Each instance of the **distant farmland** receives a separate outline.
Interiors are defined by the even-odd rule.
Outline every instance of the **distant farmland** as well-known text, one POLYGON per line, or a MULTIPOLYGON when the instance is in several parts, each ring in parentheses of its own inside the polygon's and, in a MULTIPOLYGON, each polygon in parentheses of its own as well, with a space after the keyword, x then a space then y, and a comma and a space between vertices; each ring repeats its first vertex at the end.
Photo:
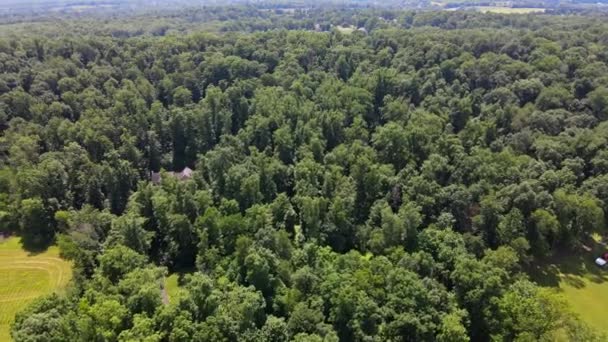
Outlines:
POLYGON ((475 8, 479 11, 484 12, 488 12, 506 14, 518 14, 537 13, 541 13, 545 12, 545 8, 517 8, 511 7, 489 6, 479 6, 475 8))
POLYGON ((64 288, 71 278, 72 274, 70 263, 60 258, 57 247, 51 247, 45 252, 33 255, 22 249, 18 238, 10 238, 0 243, 0 341, 10 341, 10 325, 16 313, 36 298, 64 288))

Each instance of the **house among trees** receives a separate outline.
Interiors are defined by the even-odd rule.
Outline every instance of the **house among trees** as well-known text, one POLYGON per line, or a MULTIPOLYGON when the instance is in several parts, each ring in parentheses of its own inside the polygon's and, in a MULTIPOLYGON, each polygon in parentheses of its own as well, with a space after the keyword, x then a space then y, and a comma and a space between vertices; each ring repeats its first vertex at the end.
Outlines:
POLYGON ((188 167, 185 167, 181 172, 177 173, 172 173, 170 174, 174 176, 179 180, 183 180, 192 178, 193 170, 188 167))
POLYGON ((156 185, 160 184, 161 180, 162 180, 160 172, 158 172, 150 171, 150 179, 152 183, 156 185))
MULTIPOLYGON (((174 177, 181 181, 182 180, 190 179, 191 178, 194 171, 190 168, 189 167, 185 167, 182 171, 178 172, 167 172, 166 174, 170 176, 174 177)), ((150 174, 150 179, 152 183, 156 185, 160 184, 162 180, 161 173, 159 172, 155 172, 151 171, 150 174)))

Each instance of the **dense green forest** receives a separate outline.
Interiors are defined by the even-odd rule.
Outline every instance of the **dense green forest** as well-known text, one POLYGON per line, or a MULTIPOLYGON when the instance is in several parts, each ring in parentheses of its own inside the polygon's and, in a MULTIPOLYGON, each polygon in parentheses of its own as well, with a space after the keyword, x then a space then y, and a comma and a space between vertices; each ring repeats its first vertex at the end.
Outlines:
POLYGON ((113 19, 75 18, 62 22, 11 23, 0 26, 0 231, 20 235, 25 246, 34 251, 56 243, 64 257, 74 261, 75 278, 66 294, 43 297, 18 315, 11 333, 16 341, 553 341, 558 335, 573 341, 605 340, 576 317, 561 298, 532 282, 525 271, 538 260, 579 245, 592 233, 605 231, 608 208, 608 20, 602 16, 488 15, 471 13, 325 10, 280 14, 246 8, 224 8, 163 16, 155 15, 113 19), (180 295, 164 301, 162 280, 171 273, 180 273, 180 295))

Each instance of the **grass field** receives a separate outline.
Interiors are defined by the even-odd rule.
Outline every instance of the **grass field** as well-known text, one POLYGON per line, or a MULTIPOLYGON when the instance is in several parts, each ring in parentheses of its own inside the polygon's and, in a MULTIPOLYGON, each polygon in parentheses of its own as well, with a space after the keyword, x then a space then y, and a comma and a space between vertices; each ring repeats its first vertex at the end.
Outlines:
POLYGON ((345 34, 349 34, 355 31, 356 28, 352 25, 347 27, 339 26, 336 27, 340 32, 345 34))
POLYGON ((486 13, 491 12, 489 13, 512 14, 518 14, 537 13, 541 13, 545 12, 545 8, 515 8, 509 7, 487 6, 477 6, 475 10, 486 13))
POLYGON ((566 298, 575 312, 592 327, 607 334, 608 327, 604 316, 608 307, 608 269, 602 269, 595 265, 594 260, 606 249, 602 245, 597 244, 588 250, 582 249, 575 252, 564 253, 536 266, 530 273, 531 277, 543 286, 552 287, 566 298))
POLYGON ((71 278, 71 264, 61 259, 57 247, 52 247, 43 253, 31 254, 22 249, 19 238, 12 237, 0 242, 0 341, 10 341, 9 329, 16 313, 37 297, 63 289, 71 278))
POLYGON ((168 276, 170 277, 165 278, 165 282, 164 286, 168 296, 168 298, 170 302, 174 302, 178 297, 180 292, 180 290, 178 282, 179 278, 179 274, 175 273, 168 276))

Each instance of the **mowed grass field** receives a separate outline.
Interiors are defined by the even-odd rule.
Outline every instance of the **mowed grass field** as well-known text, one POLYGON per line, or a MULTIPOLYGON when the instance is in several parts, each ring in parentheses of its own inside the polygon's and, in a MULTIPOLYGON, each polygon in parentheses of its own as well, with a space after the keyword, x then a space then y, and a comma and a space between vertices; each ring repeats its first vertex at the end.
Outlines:
POLYGON ((479 11, 486 13, 514 14, 540 13, 546 12, 544 8, 514 8, 510 7, 488 6, 479 6, 475 8, 479 11))
POLYGON ((179 274, 175 273, 168 276, 170 277, 165 278, 165 284, 164 286, 167 293, 167 295, 169 302, 173 302, 177 300, 181 291, 178 283, 179 281, 179 274))
POLYGON ((593 248, 561 253, 538 265, 529 272, 532 278, 537 281, 540 285, 550 287, 567 299, 573 311, 579 315, 582 320, 597 330, 608 334, 608 327, 605 316, 608 305, 608 268, 599 268, 593 261, 607 248, 597 243, 593 248))
POLYGON ((44 252, 35 254, 30 253, 22 249, 19 238, 12 237, 0 241, 0 342, 10 341, 10 325, 14 318, 15 314, 37 297, 64 289, 72 275, 71 264, 59 257, 58 247, 51 247, 44 252))

